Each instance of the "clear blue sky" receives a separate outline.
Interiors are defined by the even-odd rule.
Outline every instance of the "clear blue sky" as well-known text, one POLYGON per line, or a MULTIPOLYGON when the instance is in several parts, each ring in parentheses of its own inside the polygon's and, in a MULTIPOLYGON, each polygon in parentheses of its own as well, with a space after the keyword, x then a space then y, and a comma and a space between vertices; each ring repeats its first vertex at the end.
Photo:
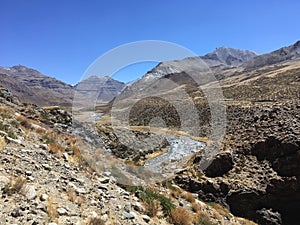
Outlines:
MULTIPOLYGON (((265 53, 293 43, 300 39, 300 0, 256 0, 248 1, 228 0, 224 1, 178 0, 85 0, 0 0, 0 66, 23 65, 34 68, 47 75, 53 76, 65 82, 73 84, 78 82, 86 69, 95 59, 109 50, 125 43, 141 40, 161 40, 173 42, 186 47, 200 55, 213 51, 216 47, 223 46, 252 50, 258 53, 265 53)), ((148 64, 135 69, 128 70, 125 76, 119 78, 126 81, 133 79, 141 75, 153 65, 148 64)))

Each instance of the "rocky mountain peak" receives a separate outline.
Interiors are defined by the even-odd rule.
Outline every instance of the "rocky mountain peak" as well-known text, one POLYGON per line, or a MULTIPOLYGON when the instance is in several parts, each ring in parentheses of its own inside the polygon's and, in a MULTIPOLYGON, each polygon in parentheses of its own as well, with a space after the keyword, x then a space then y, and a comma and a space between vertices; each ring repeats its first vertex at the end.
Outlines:
POLYGON ((216 50, 203 56, 202 59, 207 60, 217 60, 227 65, 232 66, 237 66, 251 59, 256 56, 257 56, 257 54, 253 52, 248 50, 244 50, 236 49, 224 46, 216 48, 216 50))
POLYGON ((84 94, 84 98, 95 99, 96 99, 100 102, 107 102, 111 101, 114 97, 122 91, 126 85, 125 83, 115 80, 112 78, 108 76, 99 76, 93 75, 81 81, 76 85, 75 86, 75 90, 79 92, 84 94))

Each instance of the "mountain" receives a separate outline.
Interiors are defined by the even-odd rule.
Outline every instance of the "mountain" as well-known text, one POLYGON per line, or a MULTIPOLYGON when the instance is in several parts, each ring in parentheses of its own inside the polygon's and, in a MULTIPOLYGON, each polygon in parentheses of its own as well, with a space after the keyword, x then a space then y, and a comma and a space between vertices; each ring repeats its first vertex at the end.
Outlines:
POLYGON ((299 41, 294 44, 287 47, 284 47, 270 53, 265 54, 257 56, 247 61, 243 66, 249 69, 254 69, 260 67, 266 66, 267 65, 271 65, 289 60, 291 60, 296 59, 300 57, 300 41, 299 41))
MULTIPOLYGON (((173 138, 177 138, 182 134, 184 140, 187 136, 207 142, 207 149, 192 155, 188 162, 175 164, 176 160, 170 157, 163 161, 163 171, 176 171, 172 180, 178 186, 193 193, 206 202, 217 202, 228 207, 232 214, 250 219, 262 225, 272 224, 277 225, 283 224, 294 225, 299 223, 298 216, 300 208, 300 107, 300 41, 292 45, 269 53, 257 56, 253 54, 248 56, 238 51, 232 52, 225 48, 218 49, 214 52, 201 57, 195 57, 161 63, 125 89, 113 102, 109 114, 113 119, 112 125, 107 118, 98 122, 98 131, 111 148, 114 154, 138 165, 143 165, 153 159, 153 155, 165 150, 165 146, 156 145, 158 150, 147 149, 150 138, 155 143, 162 143, 153 138, 163 133, 174 134, 173 138), (214 108, 219 102, 216 84, 220 86, 224 101, 222 106, 214 108), (220 124, 226 127, 223 138, 215 140, 214 132, 222 132, 220 124), (209 150, 217 149, 215 155, 209 150), (144 140, 148 142, 140 147, 144 140), (215 116, 214 122, 211 116, 215 116)), ((182 156, 182 152, 171 149, 182 156)), ((154 161, 160 159, 154 156, 154 161)))
POLYGON ((257 54, 253 52, 247 50, 243 50, 226 47, 219 47, 214 51, 203 56, 197 57, 188 57, 181 60, 177 60, 164 62, 159 63, 156 67, 143 76, 144 81, 154 78, 159 78, 165 76, 163 75, 178 73, 183 72, 189 72, 196 71, 202 68, 199 67, 208 67, 212 70, 216 71, 224 69, 233 68, 239 66, 257 56, 257 54))
POLYGON ((36 70, 19 65, 8 68, 4 67, 0 67, 0 85, 9 90, 23 102, 33 103, 42 106, 56 105, 70 107, 72 106, 75 91, 79 91, 76 95, 78 98, 84 100, 97 98, 99 102, 106 102, 110 101, 125 87, 124 83, 114 80, 109 77, 93 76, 76 84, 74 87, 56 79, 45 75, 36 70))
POLYGON ((115 80, 108 76, 90 76, 90 77, 84 80, 83 80, 76 85, 75 86, 75 90, 80 93, 84 94, 84 98, 91 99, 97 99, 98 104, 99 103, 105 103, 110 101, 118 94, 123 90, 126 85, 125 83, 115 80))
POLYGON ((223 67, 230 66, 238 66, 248 61, 256 56, 257 56, 257 54, 248 50, 243 50, 226 47, 220 47, 216 49, 216 50, 201 57, 210 67, 216 67, 225 66, 223 67))
POLYGON ((44 75, 36 70, 28 68, 24 66, 19 65, 8 68, 0 67, 0 74, 1 78, 0 83, 3 87, 8 89, 15 95, 23 102, 28 102, 36 104, 43 106, 50 105, 71 106, 74 93, 73 87, 58 80, 54 78, 44 75))

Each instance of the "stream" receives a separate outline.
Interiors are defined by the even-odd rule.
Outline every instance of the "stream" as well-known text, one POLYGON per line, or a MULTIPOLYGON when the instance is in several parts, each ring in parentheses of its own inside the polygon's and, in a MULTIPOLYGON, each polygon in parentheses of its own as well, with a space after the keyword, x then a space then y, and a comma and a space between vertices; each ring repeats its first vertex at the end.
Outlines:
POLYGON ((176 137, 168 137, 166 138, 170 144, 169 151, 158 156, 154 158, 147 160, 145 164, 144 163, 144 167, 156 172, 161 172, 161 167, 165 165, 166 164, 172 163, 178 161, 199 151, 200 151, 205 148, 206 144, 203 142, 197 141, 192 139, 188 137, 174 138, 176 137))

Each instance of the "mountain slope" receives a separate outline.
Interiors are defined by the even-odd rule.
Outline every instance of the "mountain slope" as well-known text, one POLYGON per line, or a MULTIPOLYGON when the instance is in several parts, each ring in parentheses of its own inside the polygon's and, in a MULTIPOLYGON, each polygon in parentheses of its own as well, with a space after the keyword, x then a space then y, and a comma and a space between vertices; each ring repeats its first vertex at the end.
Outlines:
POLYGON ((125 88, 125 83, 115 80, 107 76, 92 76, 87 79, 83 80, 76 85, 75 88, 76 91, 83 94, 85 99, 93 99, 97 101, 99 103, 108 102, 110 101, 125 88))
POLYGON ((98 102, 106 102, 110 101, 125 87, 124 83, 112 79, 108 77, 93 76, 80 82, 74 87, 56 79, 45 75, 36 70, 19 65, 8 68, 0 67, 0 83, 3 87, 8 89, 23 102, 33 103, 42 106, 56 105, 70 107, 72 106, 75 91, 79 92, 75 95, 84 101, 91 99, 98 99, 98 102))
POLYGON ((23 102, 29 102, 44 106, 47 105, 52 105, 71 106, 74 91, 71 85, 68 85, 54 78, 44 75, 37 71, 33 69, 28 68, 24 66, 14 66, 9 68, 0 67, 0 71, 1 77, 0 84, 4 87, 8 89, 15 95, 23 102))
POLYGON ((257 56, 245 63, 244 66, 245 67, 249 69, 252 69, 265 66, 267 65, 271 65, 289 60, 292 60, 300 57, 300 41, 299 41, 294 44, 287 47, 284 47, 270 53, 265 54, 257 56))
MULTIPOLYGON (((114 102, 110 113, 114 120, 125 118, 131 129, 154 127, 158 130, 168 129, 168 131, 179 133, 185 130, 190 135, 195 126, 199 133, 198 138, 209 138, 213 127, 211 123, 211 109, 203 90, 214 89, 217 82, 208 79, 207 82, 197 83, 190 78, 200 76, 214 75, 218 78, 224 97, 224 103, 226 107, 226 133, 218 152, 207 168, 203 169, 201 161, 209 157, 200 151, 191 158, 186 170, 175 174, 173 181, 181 187, 198 195, 200 199, 209 202, 220 202, 225 205, 229 206, 230 211, 235 215, 249 218, 262 225, 272 224, 276 225, 283 224, 294 225, 298 224, 298 213, 300 209, 300 168, 299 164, 300 148, 300 125, 299 121, 300 109, 300 60, 299 49, 300 41, 288 47, 285 47, 273 52, 252 58, 237 66, 226 65, 226 56, 213 54, 208 57, 223 66, 207 68, 199 66, 200 61, 196 57, 175 61, 161 63, 155 68, 125 90, 114 102), (199 124, 193 123, 190 129, 184 130, 182 124, 193 120, 195 117, 199 124), (160 117, 164 122, 155 123, 160 117), (198 113, 191 113, 195 108, 198 113), (191 102, 193 107, 188 107, 191 102)), ((118 140, 112 131, 107 137, 114 137, 109 141, 115 146, 120 146, 118 152, 123 153, 136 154, 133 159, 139 159, 138 164, 152 156, 144 152, 131 152, 130 146, 119 145, 118 140)), ((129 140, 131 135, 126 134, 126 122, 122 131, 129 140)), ((99 131, 105 133, 108 129, 104 130, 100 120, 99 131)), ((207 140, 213 147, 212 140, 207 140)), ((172 160, 165 160, 166 165, 172 160)), ((211 103, 215 103, 215 99, 211 99, 211 103)), ((107 118, 103 123, 109 123, 107 118)))

